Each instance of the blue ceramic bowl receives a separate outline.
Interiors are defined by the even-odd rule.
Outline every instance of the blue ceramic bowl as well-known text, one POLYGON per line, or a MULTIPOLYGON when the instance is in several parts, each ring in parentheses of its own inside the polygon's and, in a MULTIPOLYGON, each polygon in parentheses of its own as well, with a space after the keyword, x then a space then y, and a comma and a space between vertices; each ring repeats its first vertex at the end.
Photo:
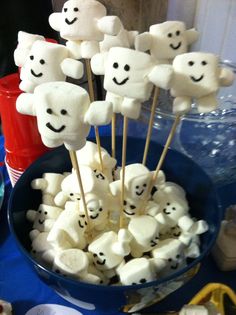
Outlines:
MULTIPOLYGON (((51 271, 36 262, 29 254, 30 248, 29 232, 31 229, 31 225, 26 219, 26 213, 27 209, 36 209, 41 200, 41 193, 31 188, 30 183, 35 178, 41 177, 44 172, 62 172, 71 170, 71 165, 68 152, 64 147, 59 147, 40 158, 29 167, 20 178, 12 191, 9 203, 8 215, 10 228, 23 255, 31 266, 37 273, 40 279, 51 287, 59 294, 69 301, 84 309, 96 310, 101 313, 105 313, 112 314, 118 311, 133 312, 140 310, 161 300, 174 291, 183 285, 195 275, 198 269, 199 264, 209 252, 216 238, 219 228, 222 215, 214 185, 210 179, 200 167, 187 157, 175 151, 169 150, 163 166, 164 171, 168 180, 175 182, 183 187, 187 193, 187 198, 190 204, 191 214, 198 218, 201 218, 207 221, 209 225, 209 231, 202 235, 201 240, 201 254, 197 259, 190 261, 186 267, 169 276, 159 280, 144 284, 132 286, 111 286, 93 285, 66 278, 51 271)), ((127 164, 137 162, 141 163, 144 145, 144 140, 136 138, 128 138, 127 153, 127 164)), ((155 169, 159 157, 163 148, 156 143, 151 142, 147 166, 151 169, 155 169)), ((117 138, 117 154, 118 162, 121 162, 121 156, 122 138, 117 138)), ((101 138, 102 145, 110 152, 110 138, 101 138)))

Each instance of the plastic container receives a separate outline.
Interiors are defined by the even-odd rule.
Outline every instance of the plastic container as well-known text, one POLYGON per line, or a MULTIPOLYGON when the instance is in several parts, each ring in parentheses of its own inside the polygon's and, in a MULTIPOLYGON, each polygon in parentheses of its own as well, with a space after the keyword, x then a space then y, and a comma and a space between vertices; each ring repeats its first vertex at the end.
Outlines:
POLYGON ((16 111, 16 98, 22 93, 19 89, 19 77, 18 72, 4 77, 0 79, 0 112, 3 132, 5 140, 5 146, 6 156, 5 161, 11 177, 13 186, 18 178, 27 167, 37 158, 49 150, 48 148, 43 145, 37 126, 36 118, 31 116, 21 114, 16 111))

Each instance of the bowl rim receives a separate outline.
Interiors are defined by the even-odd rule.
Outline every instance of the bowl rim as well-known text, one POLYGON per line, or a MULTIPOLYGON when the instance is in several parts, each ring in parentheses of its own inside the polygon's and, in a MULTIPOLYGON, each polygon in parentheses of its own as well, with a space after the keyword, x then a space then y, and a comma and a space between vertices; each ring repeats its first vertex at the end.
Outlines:
MULTIPOLYGON (((175 150, 169 148, 167 152, 173 152, 176 154, 183 156, 186 160, 190 160, 197 167, 202 171, 212 184, 212 193, 214 193, 217 202, 216 203, 217 211, 219 218, 218 224, 215 228, 214 237, 213 234, 210 241, 208 244, 207 248, 201 251, 200 255, 196 258, 195 258, 183 268, 167 276, 143 284, 131 285, 108 285, 87 283, 76 279, 70 278, 65 277, 47 268, 40 263, 35 260, 20 242, 14 229, 14 225, 13 214, 11 211, 11 207, 13 200, 15 191, 20 184, 23 179, 31 172, 31 168, 40 164, 46 159, 48 159, 55 154, 55 151, 66 150, 64 146, 60 146, 44 154, 33 162, 24 172, 16 183, 11 192, 8 204, 7 215, 8 223, 10 231, 14 238, 18 247, 23 254, 23 256, 35 266, 39 268, 50 275, 50 277, 58 278, 63 281, 74 286, 78 284, 82 287, 89 288, 93 287, 102 290, 107 290, 122 291, 134 289, 146 288, 151 287, 155 287, 179 278, 180 276, 185 274, 191 269, 199 264, 202 260, 210 251, 217 237, 220 227, 220 219, 223 215, 223 210, 217 190, 216 186, 207 174, 198 164, 188 157, 181 153, 175 150)), ((163 147, 160 143, 154 142, 158 146, 163 147)), ((133 138, 137 140, 138 138, 129 136, 129 140, 133 138)), ((92 139, 88 139, 88 141, 93 141, 93 137, 92 139)), ((108 136, 102 137, 103 138, 109 138, 108 136)))

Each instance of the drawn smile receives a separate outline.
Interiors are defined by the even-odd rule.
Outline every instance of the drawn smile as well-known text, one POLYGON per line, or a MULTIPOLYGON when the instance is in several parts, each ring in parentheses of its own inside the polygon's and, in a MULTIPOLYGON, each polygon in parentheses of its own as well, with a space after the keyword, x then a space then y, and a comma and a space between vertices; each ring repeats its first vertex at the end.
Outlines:
POLYGON ((98 213, 95 215, 90 215, 91 220, 92 219, 96 219, 99 215, 98 213))
POLYGON ((69 21, 66 17, 65 22, 69 25, 71 25, 79 18, 75 17, 72 21, 69 21))
POLYGON ((137 192, 136 190, 136 195, 141 196, 143 194, 144 190, 141 190, 141 192, 137 192))
POLYGON ((163 209, 163 212, 168 215, 172 213, 167 210, 167 209, 163 209))
POLYGON ((153 247, 157 245, 157 244, 158 243, 153 240, 151 240, 151 247, 153 247))
POLYGON ((124 209, 123 208, 123 212, 128 215, 133 216, 131 215, 135 215, 135 213, 133 212, 130 213, 124 209))
POLYGON ((31 70, 31 74, 36 77, 38 78, 42 76, 44 74, 42 73, 36 74, 33 70, 32 68, 31 70))
POLYGON ((180 49, 180 47, 182 43, 180 42, 175 46, 172 44, 170 44, 170 47, 175 50, 177 50, 179 47, 180 49))
POLYGON ((46 124, 46 128, 47 127, 52 131, 56 133, 59 133, 65 129, 65 125, 63 125, 58 129, 54 128, 49 122, 46 124))
POLYGON ((39 220, 41 219, 38 220, 39 224, 43 224, 44 222, 44 220, 39 220))
POLYGON ((177 269, 179 264, 177 262, 176 264, 171 266, 171 269, 176 270, 177 269))
POLYGON ((96 264, 100 265, 104 265, 106 261, 106 260, 105 258, 102 262, 100 261, 96 261, 96 264))
POLYGON ((194 82, 199 82, 203 79, 204 75, 202 75, 198 78, 193 77, 195 76, 190 76, 191 80, 194 82))
POLYGON ((84 224, 83 226, 80 220, 78 222, 79 226, 83 229, 84 228, 84 224))
POLYGON ((113 81, 114 83, 118 85, 124 85, 129 79, 129 77, 125 78, 123 81, 119 82, 118 82, 116 78, 114 76, 113 81))

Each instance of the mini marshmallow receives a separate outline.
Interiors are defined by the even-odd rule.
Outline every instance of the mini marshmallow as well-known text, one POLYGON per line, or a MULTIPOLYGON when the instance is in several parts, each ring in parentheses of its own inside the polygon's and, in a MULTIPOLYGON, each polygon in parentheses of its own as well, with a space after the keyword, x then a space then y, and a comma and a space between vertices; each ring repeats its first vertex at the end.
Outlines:
MULTIPOLYGON (((185 305, 180 311, 179 315, 210 315, 210 314, 205 306, 201 305, 185 305)), ((216 312, 215 315, 217 315, 216 312)), ((212 312, 211 314, 213 315, 212 312)))
POLYGON ((53 271, 54 271, 58 273, 62 273, 63 275, 70 276, 75 278, 79 278, 81 276, 86 275, 89 264, 89 260, 85 252, 80 249, 75 248, 71 248, 71 249, 62 250, 56 254, 53 263, 53 271))
POLYGON ((144 33, 137 36, 135 40, 135 46, 137 50, 144 51, 150 50, 151 55, 156 59, 158 63, 170 63, 177 55, 182 54, 187 52, 188 46, 197 40, 199 33, 194 29, 186 30, 186 27, 184 23, 180 21, 166 21, 166 22, 150 26, 149 32, 144 33))
POLYGON ((48 242, 50 242, 54 248, 58 249, 63 249, 76 248, 83 249, 86 247, 87 243, 85 236, 85 232, 87 227, 87 223, 85 219, 85 215, 82 215, 75 211, 67 209, 62 212, 54 224, 48 235, 48 242))
POLYGON ((44 36, 39 35, 35 34, 31 34, 26 32, 20 31, 18 33, 18 43, 17 47, 14 52, 14 61, 16 65, 16 66, 21 67, 24 65, 28 56, 32 46, 34 42, 41 40, 41 41, 45 41, 45 40, 44 36))
POLYGON ((12 305, 9 303, 3 300, 0 300, 1 315, 12 315, 12 305))
POLYGON ((143 284, 155 280, 155 273, 153 269, 153 267, 149 260, 149 259, 143 257, 141 258, 136 258, 129 261, 123 266, 119 269, 119 274, 120 280, 122 285, 132 285, 143 284))
MULTIPOLYGON (((97 144, 94 144, 96 143, 90 141, 86 141, 86 145, 81 149, 76 152, 77 157, 80 165, 86 165, 93 169, 97 177, 101 173, 97 171, 100 169, 100 161, 99 157, 97 144)), ((101 148, 101 153, 104 171, 104 174, 108 179, 110 183, 112 180, 112 171, 113 169, 116 165, 116 160, 110 156, 110 154, 103 148, 101 148)))
MULTIPOLYGON (((46 264, 52 265, 56 252, 49 242, 47 241, 48 233, 49 232, 43 232, 41 233, 35 234, 35 236, 32 240, 31 248, 32 246, 31 252, 34 258, 39 262, 46 264)), ((32 237, 32 232, 31 235, 32 237)))
POLYGON ((186 264, 186 262, 184 254, 184 247, 182 243, 178 240, 176 239, 165 239, 167 240, 160 241, 156 247, 151 251, 151 254, 154 259, 156 267, 160 276, 166 276, 177 271, 178 270, 182 269, 186 264))
POLYGON ((104 87, 107 92, 106 96, 106 100, 113 103, 113 111, 116 113, 120 113, 129 118, 136 119, 139 117, 141 108, 141 103, 149 99, 153 87, 152 80, 155 81, 158 74, 157 72, 149 78, 149 75, 155 66, 154 62, 151 56, 145 53, 122 47, 112 47, 108 53, 103 53, 95 55, 91 60, 92 71, 98 75, 104 75, 104 87))
POLYGON ((228 86, 232 84, 234 79, 234 75, 232 71, 228 69, 219 67, 219 58, 215 55, 210 53, 196 52, 192 52, 190 53, 182 54, 176 57, 173 62, 173 76, 171 82, 171 95, 175 97, 173 105, 173 109, 174 113, 181 113, 189 110, 193 99, 196 101, 198 111, 203 113, 215 110, 217 106, 217 102, 216 95, 221 85, 222 86, 228 86))
POLYGON ((61 183, 64 178, 64 175, 56 173, 43 173, 42 178, 38 178, 34 179, 31 183, 31 187, 34 189, 43 191, 42 192, 42 203, 45 204, 55 206, 54 199, 55 195, 61 190, 61 183))
MULTIPOLYGON (((76 85, 66 82, 47 82, 36 87, 33 95, 24 93, 17 98, 16 106, 18 111, 24 114, 32 115, 37 117, 37 122, 40 135, 44 144, 49 147, 56 147, 64 144, 68 150, 77 150, 82 148, 85 144, 90 130, 90 126, 85 121, 85 115, 89 108, 90 104, 89 96, 86 90, 76 85)), ((107 118, 107 111, 111 112, 109 108, 106 106, 102 117, 106 117, 104 121, 100 120, 101 123, 106 122, 107 118)))
POLYGON ((26 92, 33 92, 36 86, 42 83, 54 81, 65 81, 67 75, 75 79, 80 79, 83 75, 83 64, 79 61, 71 59, 69 51, 65 46, 49 42, 39 40, 34 42, 23 65, 22 66, 20 75, 21 81, 20 85, 20 89, 26 92))
POLYGON ((46 232, 50 230, 59 216, 63 210, 61 208, 53 206, 42 204, 41 203, 37 211, 35 210, 28 210, 26 214, 27 219, 32 222, 33 222, 33 229, 35 229, 41 232, 46 232))
POLYGON ((120 20, 117 16, 106 16, 106 9, 100 2, 93 0, 86 0, 86 3, 82 0, 70 0, 65 2, 61 13, 54 13, 49 16, 49 23, 52 28, 60 32, 61 37, 73 43, 73 51, 78 51, 75 53, 83 58, 90 59, 95 54, 99 52, 99 46, 98 42, 103 40, 105 34, 112 36, 116 36, 122 28, 122 24, 120 20))
POLYGON ((148 215, 141 215, 139 216, 131 219, 129 223, 128 228, 129 231, 132 236, 131 245, 130 243, 131 249, 131 255, 134 257, 141 257, 143 253, 147 252, 154 248, 158 244, 159 240, 159 226, 156 220, 152 217, 148 215))
POLYGON ((129 249, 128 252, 126 247, 123 248, 123 253, 121 249, 123 243, 124 245, 127 239, 119 241, 118 236, 115 232, 111 231, 108 232, 104 233, 91 242, 88 247, 88 251, 92 253, 93 255, 93 260, 95 265, 98 270, 102 270, 104 271, 109 270, 113 270, 119 266, 122 262, 124 257, 125 256, 129 254, 129 249), (120 243, 121 247, 119 248, 119 252, 117 252, 118 246, 120 243))

